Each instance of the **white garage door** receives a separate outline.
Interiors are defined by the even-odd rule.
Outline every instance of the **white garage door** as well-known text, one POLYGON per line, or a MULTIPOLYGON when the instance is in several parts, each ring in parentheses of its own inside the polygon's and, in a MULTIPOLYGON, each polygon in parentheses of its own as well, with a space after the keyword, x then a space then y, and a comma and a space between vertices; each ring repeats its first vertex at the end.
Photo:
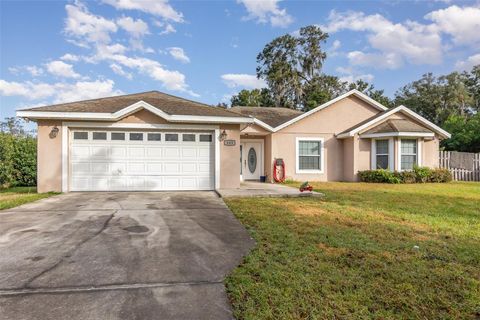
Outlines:
POLYGON ((72 130, 71 135, 70 158, 70 191, 83 191, 172 190, 214 190, 214 152, 213 133, 187 132, 158 132, 126 131, 72 130))

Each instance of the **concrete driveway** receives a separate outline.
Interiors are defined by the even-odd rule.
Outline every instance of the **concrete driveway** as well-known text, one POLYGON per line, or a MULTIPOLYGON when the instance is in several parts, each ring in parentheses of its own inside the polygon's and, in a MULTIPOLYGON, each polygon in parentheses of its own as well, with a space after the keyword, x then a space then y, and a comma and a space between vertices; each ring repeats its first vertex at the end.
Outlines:
POLYGON ((140 193, 71 193, 57 196, 5 211, 0 211, 0 319, 231 319, 232 315, 222 280, 237 265, 254 244, 247 232, 216 194, 212 192, 194 192, 176 193, 154 192, 140 193))

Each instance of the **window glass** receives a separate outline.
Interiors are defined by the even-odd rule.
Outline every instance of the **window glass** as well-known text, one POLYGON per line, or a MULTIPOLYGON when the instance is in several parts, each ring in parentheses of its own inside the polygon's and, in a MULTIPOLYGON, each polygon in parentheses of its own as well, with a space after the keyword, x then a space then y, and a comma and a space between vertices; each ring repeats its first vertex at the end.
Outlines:
POLYGON ((298 161, 300 170, 321 170, 321 141, 314 141, 307 140, 303 141, 299 141, 299 157, 298 161))
POLYGON ((147 135, 148 141, 161 141, 161 134, 159 133, 148 133, 148 137, 147 135))
POLYGON ((401 170, 412 170, 413 168, 417 163, 417 141, 414 139, 402 139, 401 142, 401 170))
POLYGON ((107 140, 107 133, 105 132, 93 132, 92 137, 93 140, 107 140))
POLYGON ((74 139, 77 140, 88 140, 88 132, 74 132, 74 139))
POLYGON ((130 141, 143 141, 143 133, 130 133, 129 136, 130 141))
POLYGON ((210 134, 201 134, 199 137, 199 141, 202 142, 212 142, 212 135, 210 134))
POLYGON ((375 141, 376 145, 376 169, 388 169, 389 165, 389 141, 387 140, 377 140, 375 141))
POLYGON ((183 134, 182 137, 183 141, 186 142, 191 142, 196 140, 195 138, 195 134, 183 134))
POLYGON ((169 133, 165 134, 165 140, 168 141, 178 141, 178 134, 167 134, 169 133))
POLYGON ((111 140, 117 141, 124 140, 125 140, 125 133, 112 132, 111 135, 111 140))

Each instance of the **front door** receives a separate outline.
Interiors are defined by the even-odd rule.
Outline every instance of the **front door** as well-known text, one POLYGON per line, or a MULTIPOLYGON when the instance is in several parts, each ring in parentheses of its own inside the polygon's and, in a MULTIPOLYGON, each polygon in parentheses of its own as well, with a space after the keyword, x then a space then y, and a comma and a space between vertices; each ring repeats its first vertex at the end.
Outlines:
POLYGON ((242 142, 241 145, 241 172, 243 180, 259 180, 262 173, 263 151, 261 142, 242 142))

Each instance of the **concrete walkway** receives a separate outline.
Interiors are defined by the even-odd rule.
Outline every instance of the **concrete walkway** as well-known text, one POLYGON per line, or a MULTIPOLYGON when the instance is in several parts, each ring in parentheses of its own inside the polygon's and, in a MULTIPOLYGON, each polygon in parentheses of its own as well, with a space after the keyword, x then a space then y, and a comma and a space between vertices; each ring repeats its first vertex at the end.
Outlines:
POLYGON ((321 197, 325 196, 321 193, 315 192, 300 192, 298 188, 295 188, 279 184, 266 183, 262 183, 257 181, 243 181, 239 189, 218 189, 217 191, 221 197, 290 197, 321 197))

